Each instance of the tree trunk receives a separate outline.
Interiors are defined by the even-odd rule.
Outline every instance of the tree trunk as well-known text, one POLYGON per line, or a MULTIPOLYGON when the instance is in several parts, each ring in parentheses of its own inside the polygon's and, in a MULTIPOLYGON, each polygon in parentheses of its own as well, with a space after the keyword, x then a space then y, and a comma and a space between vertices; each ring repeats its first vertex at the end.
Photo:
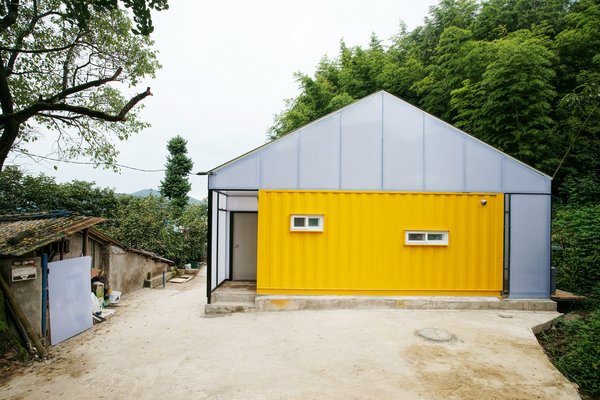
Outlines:
POLYGON ((5 123, 3 132, 0 138, 0 173, 3 169, 3 166, 14 143, 18 136, 20 124, 14 120, 10 120, 5 123))

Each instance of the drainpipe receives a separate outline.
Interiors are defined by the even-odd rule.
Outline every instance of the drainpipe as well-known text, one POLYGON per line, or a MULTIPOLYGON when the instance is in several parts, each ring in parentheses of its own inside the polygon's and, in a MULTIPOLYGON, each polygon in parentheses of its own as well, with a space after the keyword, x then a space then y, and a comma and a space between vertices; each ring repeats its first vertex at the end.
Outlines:
POLYGON ((42 337, 46 337, 47 310, 48 290, 47 291, 48 285, 48 256, 44 253, 41 258, 42 278, 42 306, 41 331, 42 337))

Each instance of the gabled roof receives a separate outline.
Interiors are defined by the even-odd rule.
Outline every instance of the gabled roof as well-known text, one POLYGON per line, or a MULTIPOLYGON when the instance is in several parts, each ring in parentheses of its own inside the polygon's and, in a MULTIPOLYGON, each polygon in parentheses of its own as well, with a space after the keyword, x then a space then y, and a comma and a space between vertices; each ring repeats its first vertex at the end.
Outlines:
POLYGON ((90 227, 104 221, 102 218, 82 216, 63 211, 55 212, 28 214, 21 214, 0 216, 0 255, 8 255, 19 256, 35 250, 43 246, 61 239, 79 231, 90 227))
POLYGON ((550 193, 551 178, 414 106, 384 91, 380 91, 321 118, 285 136, 242 155, 211 170, 209 176, 209 189, 218 189, 383 190, 390 191, 479 191, 525 193, 550 193))

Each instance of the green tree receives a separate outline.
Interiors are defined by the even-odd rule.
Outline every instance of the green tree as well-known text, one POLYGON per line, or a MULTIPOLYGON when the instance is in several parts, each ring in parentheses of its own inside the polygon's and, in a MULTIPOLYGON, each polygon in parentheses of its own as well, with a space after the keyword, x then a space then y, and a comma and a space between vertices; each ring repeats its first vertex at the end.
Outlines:
POLYGON ((147 36, 137 35, 133 31, 148 33, 152 30, 149 10, 166 8, 166 0, 124 1, 125 6, 131 9, 137 28, 133 27, 128 12, 120 8, 118 0, 98 0, 90 3, 80 0, 49 0, 43 1, 5 1, 0 8, 0 85, 0 171, 11 150, 24 151, 22 145, 43 135, 56 134, 56 143, 59 157, 86 156, 99 163, 114 165, 117 150, 113 143, 113 139, 124 140, 146 126, 138 117, 135 106, 152 93, 149 88, 128 99, 121 90, 138 85, 141 79, 152 77, 159 66, 151 41, 147 36))
POLYGON ((59 209, 63 209, 85 215, 111 218, 117 203, 117 196, 113 189, 96 187, 94 182, 74 181, 63 184, 56 183, 55 179, 42 174, 35 176, 26 175, 17 166, 7 166, 0 174, 0 214, 10 214, 28 212, 40 212, 59 209))
POLYGON ((123 243, 133 248, 141 249, 168 257, 168 247, 171 243, 170 231, 172 232, 171 216, 168 202, 162 197, 151 196, 145 197, 123 196, 118 199, 118 203, 113 218, 101 226, 107 233, 123 243))
POLYGON ((560 31, 563 25, 563 20, 569 5, 569 0, 490 0, 482 2, 480 11, 476 18, 471 26, 471 30, 478 39, 492 40, 504 37, 508 33, 523 29, 531 29, 535 26, 544 25, 548 27, 548 32, 553 36, 560 31))
POLYGON ((178 135, 169 140, 167 147, 169 154, 167 158, 165 178, 161 182, 160 190, 161 194, 169 199, 176 210, 176 214, 180 214, 183 210, 188 202, 188 193, 191 189, 191 185, 189 182, 188 177, 193 167, 193 162, 187 155, 187 141, 178 135))
POLYGON ((187 261, 198 261, 206 259, 207 231, 207 202, 204 201, 199 204, 188 204, 184 210, 178 222, 181 227, 183 246, 183 251, 187 261))
POLYGON ((554 54, 548 49, 547 40, 526 30, 513 33, 504 38, 493 42, 493 61, 487 65, 480 81, 465 80, 462 87, 453 91, 451 105, 457 114, 454 122, 459 127, 502 150, 538 168, 549 170, 548 162, 556 162, 551 144, 555 141, 555 122, 550 116, 556 93, 552 84, 555 74, 552 66, 554 54))

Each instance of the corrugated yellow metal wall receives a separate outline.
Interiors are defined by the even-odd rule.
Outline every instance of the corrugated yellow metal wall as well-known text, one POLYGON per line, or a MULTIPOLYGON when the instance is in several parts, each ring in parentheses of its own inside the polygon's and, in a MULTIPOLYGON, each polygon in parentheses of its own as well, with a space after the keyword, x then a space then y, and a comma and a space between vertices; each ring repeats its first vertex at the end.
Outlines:
POLYGON ((257 293, 262 294, 451 295, 482 295, 500 296, 502 288, 503 232, 503 195, 495 193, 412 193, 390 192, 294 191, 261 190, 259 196, 258 258, 257 263, 257 293), (405 230, 449 230, 449 246, 408 246, 404 244, 405 230), (290 232, 290 218, 291 214, 324 214, 324 232, 290 232), (487 205, 480 204, 483 199, 487 200, 487 205))

